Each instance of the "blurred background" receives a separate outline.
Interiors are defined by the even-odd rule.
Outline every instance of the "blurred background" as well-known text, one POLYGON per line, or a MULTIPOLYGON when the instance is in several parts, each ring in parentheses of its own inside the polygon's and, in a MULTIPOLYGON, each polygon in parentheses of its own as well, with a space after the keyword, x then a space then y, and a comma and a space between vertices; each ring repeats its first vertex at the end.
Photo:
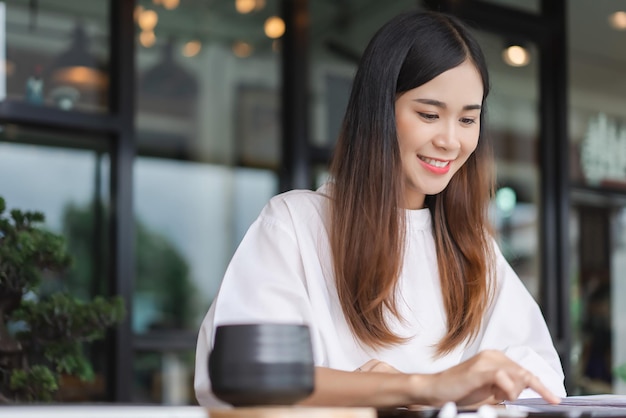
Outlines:
POLYGON ((492 93, 488 102, 488 130, 497 158, 498 189, 491 210, 505 255, 541 306, 564 364, 569 394, 626 393, 626 0, 431 0, 136 0, 0 0, 0 193, 9 208, 44 211, 47 228, 63 235, 76 262, 56 283, 81 298, 118 293, 127 299, 128 319, 89 353, 97 371, 92 383, 63 381, 60 400, 193 404, 193 366, 197 329, 216 292, 228 261, 246 230, 271 195, 294 188, 315 188, 323 181, 361 52, 378 27, 396 13, 414 7, 451 12, 468 22, 485 50, 492 77, 492 93))

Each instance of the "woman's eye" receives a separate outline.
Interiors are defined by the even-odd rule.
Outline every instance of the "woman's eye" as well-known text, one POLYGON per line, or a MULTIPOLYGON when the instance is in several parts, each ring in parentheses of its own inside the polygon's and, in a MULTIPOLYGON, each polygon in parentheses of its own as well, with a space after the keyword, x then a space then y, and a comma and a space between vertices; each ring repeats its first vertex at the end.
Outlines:
POLYGON ((418 112, 419 115, 423 118, 429 121, 432 121, 438 119, 438 115, 418 112))
POLYGON ((466 125, 470 125, 476 123, 475 119, 471 118, 462 118, 461 117, 460 122, 466 125))

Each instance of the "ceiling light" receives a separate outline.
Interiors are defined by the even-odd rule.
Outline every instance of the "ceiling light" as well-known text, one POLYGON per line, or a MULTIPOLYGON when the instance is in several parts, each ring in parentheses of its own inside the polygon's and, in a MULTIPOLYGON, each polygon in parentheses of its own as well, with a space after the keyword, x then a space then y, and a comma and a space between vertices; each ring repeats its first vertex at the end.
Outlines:
POLYGON ((138 23, 140 27, 143 31, 152 31, 156 25, 158 21, 158 17, 157 13, 153 10, 143 10, 140 14, 138 19, 138 23))
POLYGON ((56 57, 50 69, 50 73, 52 78, 53 83, 60 85, 70 85, 80 88, 94 88, 105 89, 108 82, 108 76, 103 65, 98 58, 91 54, 89 50, 89 40, 85 29, 81 23, 77 23, 72 33, 71 42, 69 48, 56 57))
POLYGON ((251 55, 252 51, 252 46, 249 44, 245 42, 241 41, 238 41, 233 44, 232 49, 232 50, 236 57, 245 58, 251 55))
POLYGON ((134 9, 133 17, 135 22, 138 22, 139 18, 144 10, 145 10, 143 6, 139 5, 137 5, 134 9))
POLYGON ((0 61, 0 72, 2 71, 2 67, 4 67, 4 74, 5 74, 7 78, 15 74, 15 70, 16 66, 14 62, 9 59, 7 59, 3 61, 0 61))
POLYGON ((235 5, 236 10, 241 14, 245 14, 249 13, 254 10, 256 5, 256 1, 254 0, 236 0, 235 5))
POLYGON ((156 39, 155 33, 152 31, 142 31, 139 36, 139 40, 142 46, 148 48, 152 47, 155 43, 156 39))
POLYGON ((265 6, 265 0, 255 0, 255 10, 258 11, 262 10, 265 6))
POLYGON ((526 48, 522 46, 518 45, 511 45, 506 48, 502 53, 504 61, 511 66, 517 67, 521 67, 529 64, 530 60, 530 54, 526 48))
POLYGON ((612 27, 617 30, 626 30, 626 12, 622 11, 618 11, 613 13, 609 16, 609 22, 611 26, 612 27))
POLYGON ((265 35, 272 39, 280 38, 284 34, 285 30, 285 24, 281 17, 273 16, 268 18, 265 22, 264 27, 265 35))
POLYGON ((235 0, 235 7, 238 13, 242 14, 246 14, 254 11, 258 11, 262 10, 265 6, 267 0, 235 0))
POLYGON ((281 41, 278 39, 276 39, 272 41, 272 51, 275 52, 280 52, 281 50, 281 41))
POLYGON ((162 0, 162 4, 164 8, 168 10, 172 10, 178 7, 180 2, 180 0, 162 0))
POLYGON ((194 40, 187 42, 184 46, 182 52, 184 56, 188 57, 192 57, 197 55, 200 51, 202 47, 202 45, 200 41, 196 40, 194 40))

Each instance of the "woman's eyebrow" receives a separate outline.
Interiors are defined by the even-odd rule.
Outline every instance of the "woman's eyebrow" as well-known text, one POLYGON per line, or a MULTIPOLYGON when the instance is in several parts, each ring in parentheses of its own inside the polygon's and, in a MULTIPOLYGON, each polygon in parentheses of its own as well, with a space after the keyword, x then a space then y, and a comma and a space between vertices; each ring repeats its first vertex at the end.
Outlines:
MULTIPOLYGON (((417 98, 419 99, 414 99, 414 101, 421 103, 435 106, 443 109, 447 108, 447 107, 446 103, 433 99, 417 98)), ((472 104, 468 105, 464 105, 463 110, 480 110, 482 105, 478 104, 472 104)))

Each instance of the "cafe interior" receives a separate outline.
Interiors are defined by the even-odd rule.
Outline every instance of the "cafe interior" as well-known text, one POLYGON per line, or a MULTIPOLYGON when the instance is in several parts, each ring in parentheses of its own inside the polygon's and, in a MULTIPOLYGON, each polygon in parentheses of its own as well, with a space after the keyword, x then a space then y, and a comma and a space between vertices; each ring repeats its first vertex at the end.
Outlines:
POLYGON ((412 8, 446 11, 467 22, 484 49, 492 77, 487 122, 496 160, 497 183, 490 214, 504 255, 541 307, 563 365, 569 394, 626 393, 626 0, 188 0, 0 0, 0 194, 8 208, 43 212, 45 229, 63 237, 73 262, 66 270, 43 277, 41 286, 66 292, 81 300, 118 295, 124 300, 125 316, 100 339, 82 348, 94 371, 89 381, 62 378, 55 399, 64 402, 100 402, 175 405, 196 405, 193 387, 195 345, 199 325, 219 287, 224 271, 242 236, 271 196, 295 188, 313 189, 323 183, 361 52, 378 27, 397 13, 412 8))

